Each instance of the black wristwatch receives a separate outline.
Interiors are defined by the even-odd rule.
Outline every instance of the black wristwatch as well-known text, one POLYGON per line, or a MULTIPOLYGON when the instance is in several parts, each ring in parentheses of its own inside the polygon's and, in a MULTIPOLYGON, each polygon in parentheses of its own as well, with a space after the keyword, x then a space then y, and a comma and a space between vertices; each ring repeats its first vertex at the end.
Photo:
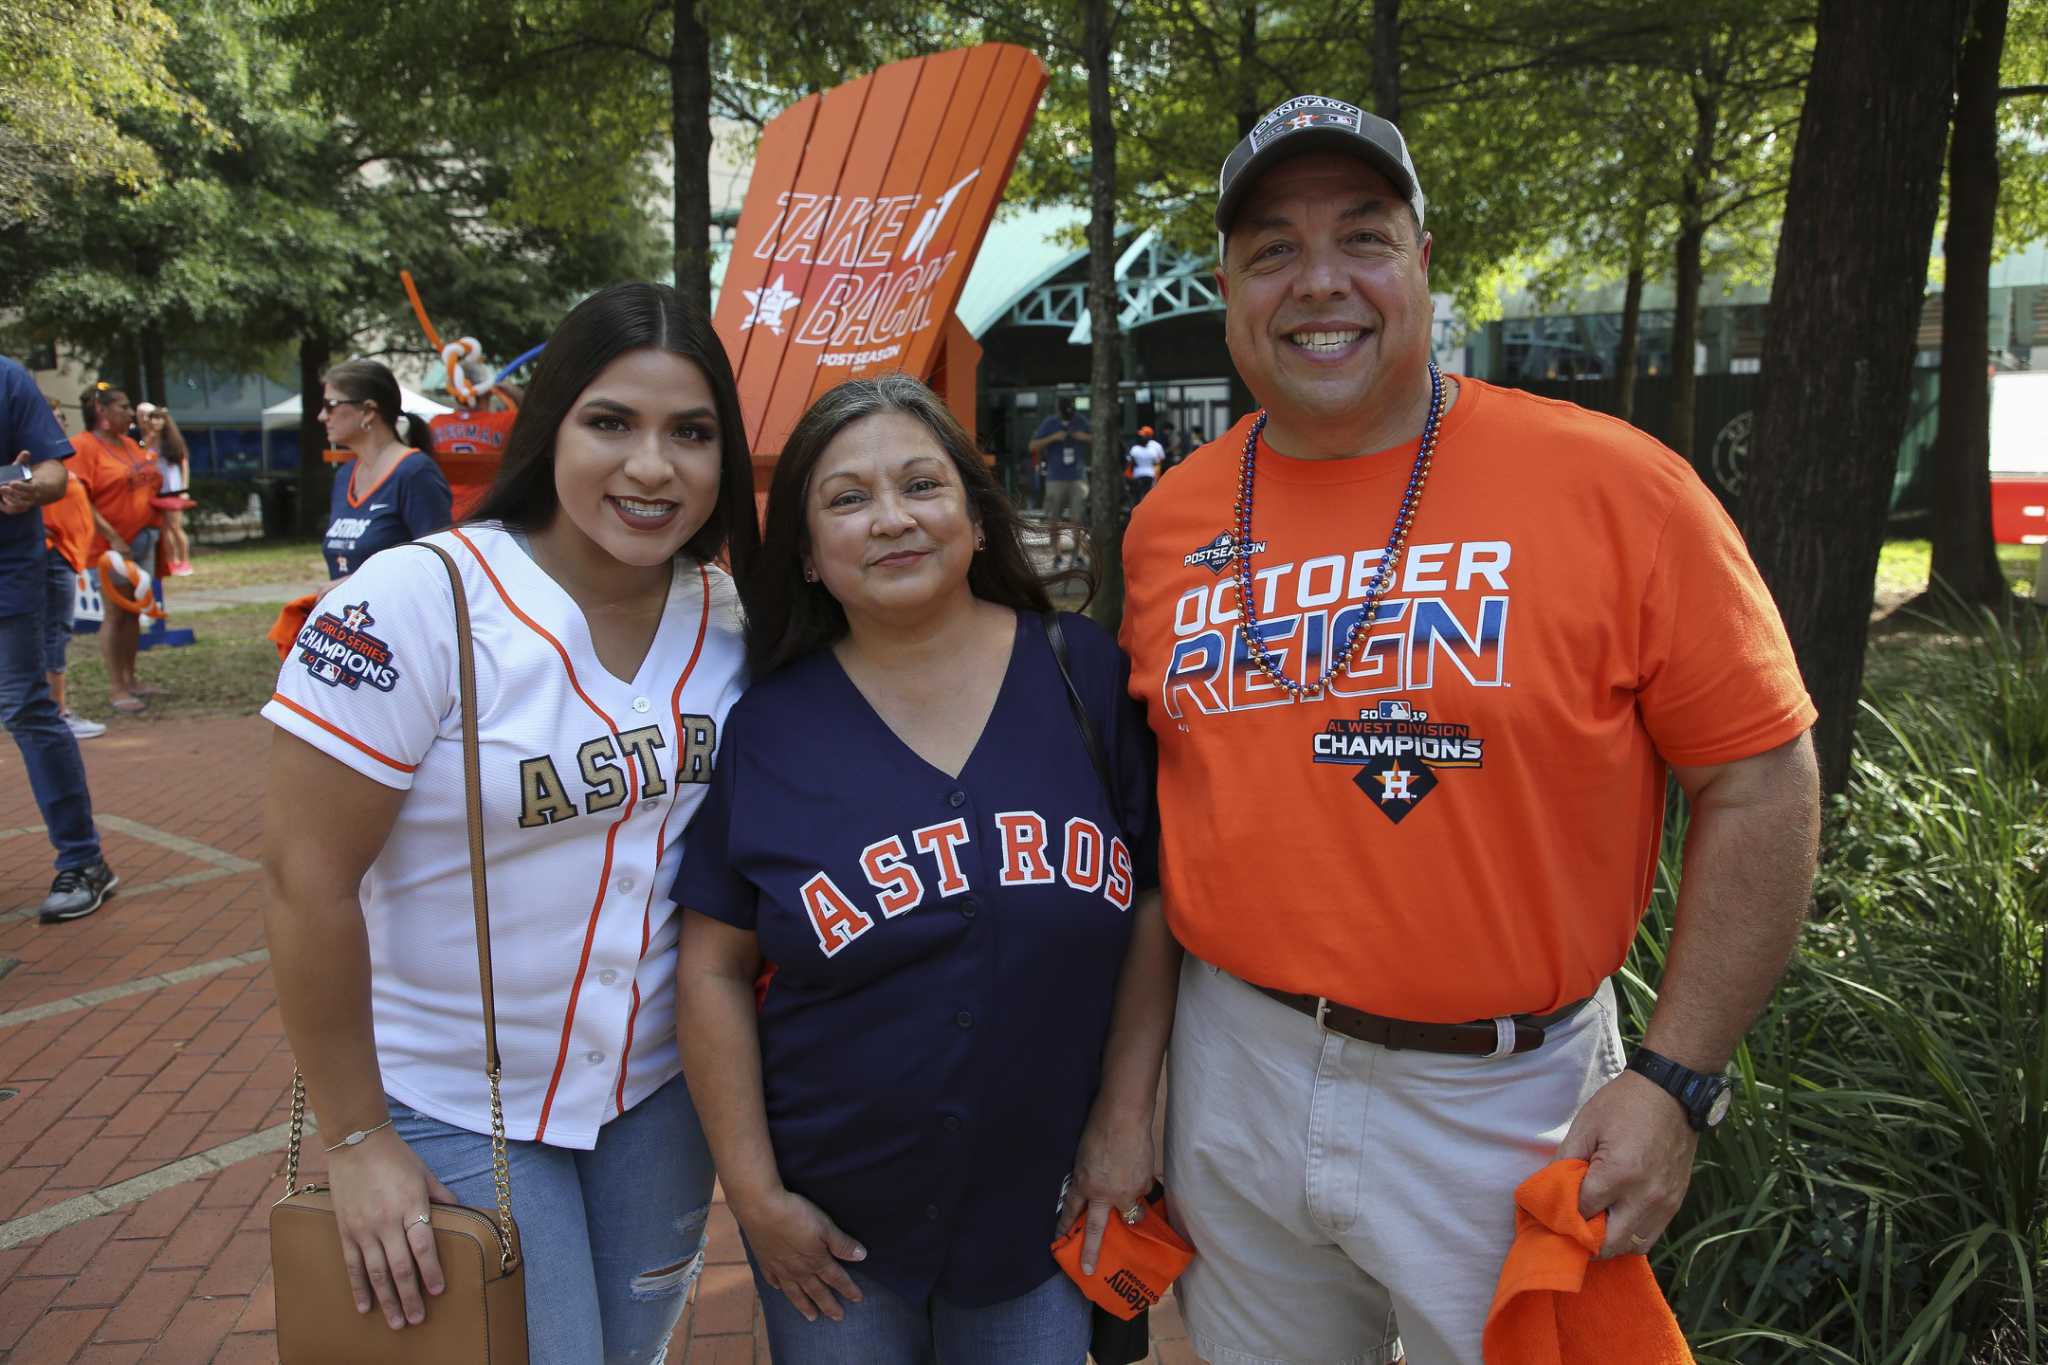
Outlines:
POLYGON ((1628 1059, 1626 1068, 1648 1078, 1674 1097, 1685 1110, 1690 1125, 1697 1131, 1704 1132, 1719 1125, 1726 1118, 1732 1103, 1731 1081, 1724 1075, 1699 1073, 1647 1048, 1637 1047, 1628 1059))

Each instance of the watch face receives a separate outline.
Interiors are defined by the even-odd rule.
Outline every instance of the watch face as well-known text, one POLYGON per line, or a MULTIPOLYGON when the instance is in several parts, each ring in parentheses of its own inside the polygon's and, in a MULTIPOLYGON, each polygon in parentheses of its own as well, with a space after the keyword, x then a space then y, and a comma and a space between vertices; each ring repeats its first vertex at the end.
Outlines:
POLYGON ((1732 1087, 1724 1086, 1714 1097, 1710 1103, 1706 1118, 1706 1126, 1711 1128, 1719 1125, 1727 1116, 1732 1106, 1732 1087))

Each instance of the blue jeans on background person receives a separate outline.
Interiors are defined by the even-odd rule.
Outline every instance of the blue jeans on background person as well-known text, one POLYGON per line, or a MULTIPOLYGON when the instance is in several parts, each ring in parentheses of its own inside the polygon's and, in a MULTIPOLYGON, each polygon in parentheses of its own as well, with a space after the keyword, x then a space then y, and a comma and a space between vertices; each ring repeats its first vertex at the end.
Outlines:
POLYGON ((0 617, 0 719, 20 750, 34 796, 56 855, 54 865, 57 871, 90 867, 101 860, 101 849, 93 821, 85 771, 76 739, 63 721, 45 675, 46 607, 41 593, 35 593, 30 611, 0 617))
POLYGON ((766 1283, 748 1250, 775 1365, 1002 1365, 1083 1365, 1087 1357, 1093 1321, 1090 1303, 1068 1276, 1057 1270, 1039 1287, 1012 1299, 972 1309, 951 1304, 936 1296, 915 1304, 883 1286, 852 1263, 840 1263, 864 1296, 860 1303, 841 1302, 846 1315, 838 1323, 821 1315, 815 1322, 804 1319, 782 1291, 766 1283))
POLYGON ((74 571, 62 555, 45 547, 46 594, 44 624, 44 672, 63 673, 67 671, 67 657, 75 611, 77 589, 74 571))
MULTIPOLYGON (((519 1141, 508 1142, 512 1209, 527 1270, 524 1279, 531 1365, 659 1365, 702 1263, 714 1176, 709 1149, 683 1079, 679 1076, 600 1129, 596 1147, 587 1151, 519 1141)), ((489 1137, 430 1118, 387 1096, 395 1130, 466 1206, 496 1209, 489 1137)))

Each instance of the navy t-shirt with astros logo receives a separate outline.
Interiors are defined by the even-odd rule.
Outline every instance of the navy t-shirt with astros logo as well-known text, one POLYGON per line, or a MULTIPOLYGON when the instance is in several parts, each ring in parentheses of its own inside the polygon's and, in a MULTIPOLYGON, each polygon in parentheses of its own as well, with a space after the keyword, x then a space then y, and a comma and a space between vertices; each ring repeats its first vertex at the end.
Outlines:
POLYGON ((755 933, 772 970, 757 1019, 768 1125, 783 1185, 813 1201, 869 1251, 861 1269, 914 1300, 933 1294, 970 1308, 1021 1296, 1058 1271, 1049 1253, 1060 1192, 1093 1099, 1136 896, 1157 886, 1149 731, 1125 692, 1127 665, 1110 635, 1081 616, 1062 616, 1074 681, 1088 708, 1118 793, 1113 807, 1082 740, 1039 617, 1020 615, 1006 675, 983 732, 958 778, 925 763, 871 708, 827 649, 758 681, 732 710, 706 802, 689 828, 674 898, 681 906, 755 933))
POLYGON ((407 453, 379 483, 366 491, 355 487, 359 461, 352 461, 336 470, 330 503, 330 519, 323 543, 323 552, 331 578, 341 578, 355 571, 370 555, 445 528, 451 524, 451 490, 446 476, 430 456, 417 450, 407 453))

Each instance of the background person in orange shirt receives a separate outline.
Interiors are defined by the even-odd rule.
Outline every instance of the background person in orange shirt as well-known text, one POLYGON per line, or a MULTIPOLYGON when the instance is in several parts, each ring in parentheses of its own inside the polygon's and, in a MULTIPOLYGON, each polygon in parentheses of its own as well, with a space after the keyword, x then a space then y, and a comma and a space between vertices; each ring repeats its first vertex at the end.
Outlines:
MULTIPOLYGON (((151 503, 161 493, 163 474, 159 461, 127 434, 133 412, 126 393, 102 384, 87 392, 80 403, 87 429, 73 438, 72 474, 83 481, 91 500, 96 537, 89 556, 95 564, 110 547, 145 571, 158 572, 159 512, 151 503)), ((125 715, 141 712, 150 689, 139 688, 135 672, 140 630, 139 615, 109 606, 99 632, 108 675, 110 704, 125 715)))
MULTIPOLYGON (((45 668, 49 685, 64 722, 78 740, 93 738, 105 733, 105 725, 75 714, 69 707, 66 688, 68 655, 77 598, 77 575, 87 569, 90 548, 95 534, 91 504, 81 480, 67 478, 62 498, 42 507, 46 573, 45 668)), ((54 396, 48 400, 52 414, 62 427, 62 406, 54 396)))
POLYGON ((1200 1252, 1178 1291, 1199 1354, 1235 1365, 1336 1361, 1480 1365, 1484 1319, 1515 1229, 1513 1189, 1557 1156, 1589 1158, 1581 1213, 1607 1213, 1605 1255, 1644 1251, 1660 1235, 1687 1189, 1700 1132, 1726 1113, 1724 1065, 1783 969, 1808 907, 1819 816, 1810 706, 1776 612, 1732 524, 1684 460, 1620 421, 1436 370, 1423 197, 1400 130, 1346 102, 1308 95, 1269 111, 1224 163, 1217 214, 1231 357, 1264 410, 1197 452, 1136 510, 1124 545, 1131 686, 1158 737, 1163 891, 1169 924, 1187 950, 1169 1060, 1166 1177, 1174 1220, 1200 1252), (1645 1044, 1625 1062, 1609 977, 1624 963, 1655 874, 1668 771, 1692 806, 1674 934, 1645 1044))

